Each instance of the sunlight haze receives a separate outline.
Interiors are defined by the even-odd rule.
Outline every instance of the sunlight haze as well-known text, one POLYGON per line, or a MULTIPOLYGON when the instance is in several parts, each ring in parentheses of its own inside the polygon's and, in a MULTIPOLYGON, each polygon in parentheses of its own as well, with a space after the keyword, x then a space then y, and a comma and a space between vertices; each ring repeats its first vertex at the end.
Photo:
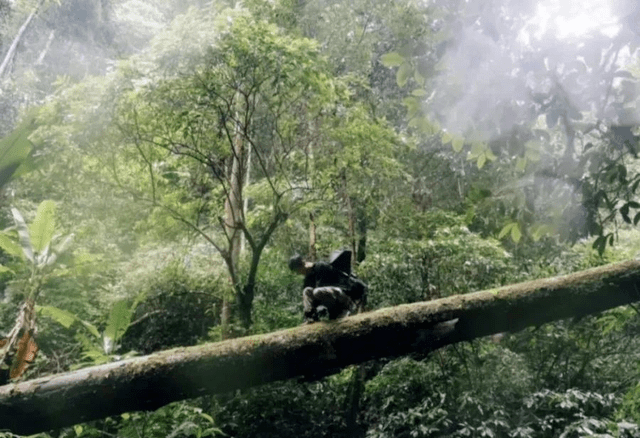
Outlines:
POLYGON ((530 35, 539 40, 550 33, 559 39, 581 38, 596 31, 608 37, 613 37, 619 32, 620 26, 611 9, 611 2, 604 0, 588 0, 581 2, 575 2, 552 0, 547 0, 539 3, 535 15, 528 23, 521 37, 528 44, 530 35))

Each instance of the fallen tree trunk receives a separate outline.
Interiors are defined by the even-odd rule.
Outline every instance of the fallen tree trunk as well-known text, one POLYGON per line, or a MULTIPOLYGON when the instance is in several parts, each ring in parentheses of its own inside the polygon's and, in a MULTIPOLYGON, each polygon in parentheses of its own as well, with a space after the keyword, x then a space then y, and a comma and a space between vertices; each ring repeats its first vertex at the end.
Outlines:
POLYGON ((589 270, 562 277, 546 279, 432 301, 398 306, 358 315, 334 322, 313 324, 267 334, 192 347, 169 350, 150 355, 0 387, 0 429, 7 429, 18 434, 31 434, 130 411, 155 409, 170 402, 207 394, 220 393, 304 375, 328 374, 348 365, 383 357, 396 357, 417 351, 428 352, 449 344, 506 331, 513 331, 559 319, 593 313, 640 300, 640 261, 634 260, 589 270))

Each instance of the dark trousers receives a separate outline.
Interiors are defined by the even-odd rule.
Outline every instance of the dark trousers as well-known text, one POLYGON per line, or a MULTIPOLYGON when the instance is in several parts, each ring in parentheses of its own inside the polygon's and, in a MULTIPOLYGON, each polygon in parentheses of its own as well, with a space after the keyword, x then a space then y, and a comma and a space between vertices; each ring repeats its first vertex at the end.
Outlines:
POLYGON ((329 315, 329 319, 335 319, 347 316, 355 311, 355 303, 343 292, 341 288, 333 286, 326 286, 316 288, 308 287, 303 290, 303 300, 304 314, 306 319, 318 320, 318 315, 317 311, 318 307, 323 306, 327 309, 329 315))

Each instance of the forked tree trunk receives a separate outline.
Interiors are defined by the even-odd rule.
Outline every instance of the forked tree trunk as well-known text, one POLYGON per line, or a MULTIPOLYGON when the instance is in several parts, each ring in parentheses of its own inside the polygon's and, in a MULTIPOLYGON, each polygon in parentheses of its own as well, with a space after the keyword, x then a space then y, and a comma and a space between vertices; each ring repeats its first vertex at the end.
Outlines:
POLYGON ((385 357, 397 357, 413 352, 425 353, 446 345, 502 332, 514 331, 559 319, 594 313, 640 300, 640 261, 634 260, 576 273, 568 276, 545 279, 431 301, 398 306, 352 316, 333 322, 312 324, 263 335, 165 351, 146 356, 0 387, 0 426, 17 434, 31 434, 130 411, 154 409, 173 401, 209 394, 220 393, 304 375, 328 375, 348 365, 385 357))

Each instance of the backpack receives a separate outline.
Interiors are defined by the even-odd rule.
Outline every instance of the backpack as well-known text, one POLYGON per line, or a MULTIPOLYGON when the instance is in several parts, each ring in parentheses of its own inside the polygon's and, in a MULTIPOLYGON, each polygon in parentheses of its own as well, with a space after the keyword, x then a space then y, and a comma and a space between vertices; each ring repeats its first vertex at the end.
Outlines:
POLYGON ((340 286, 343 290, 345 294, 355 301, 359 301, 362 305, 366 304, 367 289, 367 285, 351 273, 351 262, 352 252, 349 250, 335 250, 329 258, 329 263, 335 270, 339 271, 342 275, 340 286))

